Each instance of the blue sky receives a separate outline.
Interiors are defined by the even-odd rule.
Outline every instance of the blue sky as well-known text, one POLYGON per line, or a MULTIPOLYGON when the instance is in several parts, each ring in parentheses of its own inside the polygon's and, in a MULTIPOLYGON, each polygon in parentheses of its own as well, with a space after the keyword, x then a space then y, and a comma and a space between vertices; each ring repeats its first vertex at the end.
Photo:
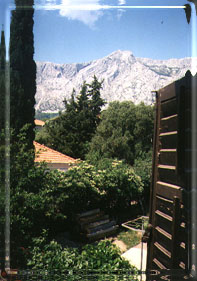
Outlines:
POLYGON ((178 8, 189 2, 186 0, 84 0, 35 0, 34 28, 35 56, 35 61, 49 61, 59 63, 85 62, 100 58, 107 55, 116 50, 131 50, 136 57, 147 57, 155 59, 164 59, 189 57, 196 54, 195 52, 196 46, 192 48, 192 42, 194 43, 193 23, 187 24, 185 13, 183 8, 178 8), (153 6, 166 6, 162 8, 153 8, 153 6), (172 8, 172 6, 177 6, 177 8, 172 8))

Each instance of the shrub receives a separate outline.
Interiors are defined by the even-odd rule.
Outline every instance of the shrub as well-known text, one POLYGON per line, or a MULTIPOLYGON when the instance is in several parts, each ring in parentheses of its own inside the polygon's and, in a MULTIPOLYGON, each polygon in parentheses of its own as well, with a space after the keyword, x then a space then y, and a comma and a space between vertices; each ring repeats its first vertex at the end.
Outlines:
POLYGON ((127 209, 129 207, 132 200, 138 200, 143 191, 143 185, 139 176, 137 176, 132 168, 122 162, 123 161, 109 160, 103 165, 102 169, 98 169, 87 162, 83 162, 69 170, 65 175, 64 185, 66 186, 66 194, 69 196, 65 203, 65 213, 70 216, 74 214, 94 208, 99 207, 109 211, 116 212, 123 209, 127 209))
POLYGON ((138 200, 141 195, 143 191, 143 185, 139 176, 137 176, 132 168, 121 161, 113 160, 106 168, 102 170, 98 170, 95 176, 95 180, 100 191, 103 197, 102 203, 103 207, 114 212, 118 212, 118 211, 126 209, 129 207, 132 200, 138 200))
POLYGON ((61 278, 65 278, 65 273, 67 273, 69 277, 68 280, 77 280, 82 279, 76 274, 81 274, 80 276, 85 280, 83 274, 89 275, 89 279, 92 274, 96 279, 101 281, 106 280, 119 280, 117 275, 114 279, 110 279, 110 272, 122 272, 132 270, 134 275, 136 275, 137 271, 135 267, 131 266, 128 261, 125 260, 121 257, 119 249, 109 241, 105 240, 101 241, 97 244, 84 246, 80 252, 78 249, 64 248, 63 250, 61 246, 56 241, 52 241, 48 244, 41 246, 44 241, 40 238, 36 240, 37 244, 32 251, 32 257, 28 260, 28 264, 29 268, 36 270, 41 270, 47 274, 52 274, 54 280, 64 280, 61 278), (107 279, 105 279, 105 275, 107 272, 107 279))
POLYGON ((98 189, 94 180, 95 175, 95 171, 94 167, 85 162, 82 162, 68 170, 64 175, 64 181, 65 191, 68 196, 67 200, 65 202, 65 208, 64 210, 70 219, 71 218, 76 215, 76 214, 99 206, 100 195, 98 189))

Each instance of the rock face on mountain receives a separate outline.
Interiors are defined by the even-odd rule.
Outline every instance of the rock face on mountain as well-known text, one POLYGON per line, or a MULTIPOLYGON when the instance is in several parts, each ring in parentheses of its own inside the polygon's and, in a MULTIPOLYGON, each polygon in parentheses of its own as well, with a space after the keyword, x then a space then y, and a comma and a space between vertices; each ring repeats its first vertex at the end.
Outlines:
POLYGON ((57 64, 49 62, 37 62, 37 83, 36 104, 35 108, 41 112, 57 112, 64 109, 63 101, 65 98, 69 99, 74 87, 78 94, 83 81, 91 82, 95 74, 99 81, 104 80, 101 95, 108 103, 115 100, 121 101, 130 100, 136 103, 143 101, 147 104, 151 104, 154 99, 154 95, 151 91, 157 90, 184 76, 187 70, 191 70, 191 58, 160 60, 154 60, 146 58, 137 58, 129 51, 122 51, 118 50, 103 58, 86 63, 61 64, 57 64))

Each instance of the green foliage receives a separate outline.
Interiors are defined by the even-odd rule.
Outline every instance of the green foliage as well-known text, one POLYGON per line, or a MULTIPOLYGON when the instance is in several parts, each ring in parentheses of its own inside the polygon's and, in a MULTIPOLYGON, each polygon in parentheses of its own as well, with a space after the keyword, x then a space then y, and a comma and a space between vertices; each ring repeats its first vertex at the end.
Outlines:
POLYGON ((65 222, 66 216, 63 212, 64 208, 64 203, 68 196, 65 192, 64 179, 62 173, 56 170, 52 171, 47 170, 45 165, 36 166, 33 161, 34 157, 34 151, 30 149, 27 149, 27 143, 26 141, 28 129, 28 124, 20 130, 20 134, 17 134, 18 142, 11 145, 10 179, 11 195, 10 201, 11 221, 12 244, 11 247, 13 257, 12 261, 16 263, 15 266, 20 262, 20 257, 18 261, 16 255, 18 247, 26 247, 31 244, 32 238, 40 235, 43 228, 49 229, 50 233, 55 232, 56 226, 65 222))
POLYGON ((17 251, 21 247, 26 247, 32 244, 32 238, 38 237, 41 233, 42 229, 48 229, 51 237, 63 230, 63 226, 69 223, 73 227, 73 220, 78 213, 97 207, 107 210, 113 214, 118 211, 129 208, 131 200, 138 200, 143 190, 143 186, 140 178, 135 174, 133 169, 120 161, 107 161, 101 170, 84 161, 72 167, 65 173, 55 170, 51 171, 46 168, 45 164, 37 166, 32 164, 35 152, 30 149, 28 150, 26 141, 28 129, 28 125, 19 131, 21 133, 17 136, 18 142, 11 145, 11 151, 18 151, 12 156, 11 167, 11 215, 12 251, 12 255, 15 267, 19 265, 22 258, 17 251))
MULTIPOLYGON (((9 48, 10 60, 10 127, 14 129, 14 134, 18 134, 21 128, 26 124, 30 124, 28 131, 28 146, 33 148, 34 132, 34 118, 35 112, 34 107, 35 103, 36 83, 36 65, 33 59, 34 53, 33 24, 34 24, 33 18, 34 12, 33 6, 34 1, 32 0, 15 0, 16 9, 12 11, 10 30, 10 44, 9 48), (22 8, 20 7, 27 7, 28 5, 28 9, 22 8)), ((12 136, 12 141, 18 141, 15 139, 15 135, 12 136)))
POLYGON ((121 161, 113 160, 107 168, 102 170, 98 170, 96 175, 95 180, 102 196, 102 200, 101 205, 102 206, 109 211, 111 210, 113 213, 117 213, 125 209, 129 208, 132 200, 138 200, 141 195, 143 191, 143 185, 141 181, 140 177, 135 174, 133 169, 121 161))
POLYGON ((0 130, 4 129, 5 127, 5 71, 1 70, 0 71, 0 109, 1 107, 0 114, 0 130))
POLYGON ((128 161, 134 158, 133 151, 129 148, 134 146, 134 137, 128 132, 133 131, 134 127, 134 122, 131 120, 134 120, 134 104, 131 102, 125 102, 121 103, 117 102, 114 102, 109 105, 108 109, 102 112, 101 117, 101 122, 97 128, 96 134, 93 138, 90 146, 90 150, 89 154, 87 158, 91 160, 91 155, 92 153, 98 157, 98 159, 103 158, 101 157, 108 158, 113 158, 124 159, 128 161))
POLYGON ((135 142, 135 159, 139 157, 143 157, 144 154, 148 152, 152 149, 152 142, 154 126, 154 107, 152 106, 146 105, 143 103, 138 104, 140 105, 136 105, 135 110, 135 128, 133 134, 134 134, 135 142))
POLYGON ((1 131, 4 127, 5 129, 5 77, 6 59, 6 55, 5 42, 5 38, 4 31, 2 31, 1 34, 0 52, 0 110, 0 129, 1 131))
POLYGON ((117 239, 123 241, 124 243, 127 247, 127 249, 129 249, 137 245, 141 242, 141 237, 136 231, 130 230, 126 230, 122 231, 118 234, 117 239))
POLYGON ((43 228, 49 229, 50 236, 58 232, 61 224, 65 223, 66 217, 64 213, 64 203, 68 196, 64 191, 64 188, 62 182, 61 175, 56 172, 51 172, 47 171, 43 172, 42 168, 37 167, 29 171, 26 182, 21 180, 15 189, 11 189, 11 222, 12 244, 13 255, 15 255, 15 250, 19 247, 23 246, 24 247, 31 245, 32 238, 38 236, 43 228), (25 190, 31 181, 32 188, 35 184, 35 191, 29 191, 25 190), (37 186, 38 183, 40 187, 38 191, 37 186), (43 178, 39 177, 42 175, 43 178))
POLYGON ((100 96, 100 90, 102 87, 102 82, 99 82, 95 76, 91 84, 83 83, 80 93, 77 97, 74 89, 69 101, 64 100, 65 107, 65 111, 56 119, 46 123, 46 128, 48 135, 42 136, 42 140, 44 144, 61 152, 75 158, 79 158, 83 159, 88 149, 88 145, 93 135, 100 120, 99 116, 101 109, 101 107, 105 104, 103 100, 100 96))
MULTIPOLYGON (((5 216, 5 193, 4 195, 5 187, 5 138, 4 131, 1 127, 0 134, 0 199, 1 197, 0 204, 0 241, 4 241, 4 234, 5 216)), ((0 266, 3 266, 2 261, 0 261, 0 266)))
POLYGON ((1 162, 0 169, 0 188, 2 191, 4 187, 5 175, 5 136, 4 129, 1 128, 0 133, 0 164, 1 162))
POLYGON ((68 198, 65 202, 65 212, 71 220, 76 214, 87 210, 99 205, 100 197, 99 191, 96 186, 94 180, 94 174, 95 172, 94 167, 86 163, 82 163, 69 169, 64 175, 64 180, 65 192, 68 196, 68 198))
POLYGON ((143 153, 149 151, 152 145, 151 143, 153 131, 153 107, 144 105, 143 103, 136 105, 129 101, 121 102, 111 102, 107 109, 102 112, 101 117, 101 121, 97 128, 95 135, 92 140, 90 144, 90 148, 89 152, 86 156, 87 159, 91 161, 91 163, 96 164, 96 162, 103 158, 113 158, 124 159, 127 163, 132 164, 134 163, 134 159, 139 156, 143 153))
POLYGON ((48 171, 44 165, 38 167, 34 166, 28 169, 24 177, 22 165, 25 154, 21 154, 17 162, 15 162, 17 170, 15 173, 17 180, 14 186, 11 190, 11 210, 12 214, 11 225, 11 229, 14 236, 13 242, 16 245, 26 247, 30 242, 32 237, 38 236, 43 228, 49 229, 50 234, 54 232, 54 229, 62 231, 62 221, 65 225, 66 220, 72 224, 76 214, 97 207, 104 209, 113 214, 118 211, 129 208, 131 200, 138 200, 143 190, 142 182, 139 177, 135 175, 134 171, 120 161, 114 161, 110 163, 106 169, 98 170, 93 166, 85 162, 71 168, 65 173, 55 171, 48 171))
POLYGON ((45 125, 42 128, 42 129, 36 131, 35 136, 35 141, 41 144, 45 144, 49 145, 51 141, 51 139, 49 135, 45 125))
POLYGON ((73 168, 68 171, 65 175, 65 185, 68 187, 67 192, 69 199, 65 205, 67 206, 67 213, 72 209, 73 214, 78 212, 97 207, 107 210, 109 212, 114 213, 121 210, 129 208, 131 200, 138 200, 143 191, 143 185, 141 181, 140 177, 135 174, 132 168, 124 164, 120 161, 116 161, 114 160, 107 164, 105 168, 101 170, 99 170, 93 166, 85 162, 84 162, 73 168))
POLYGON ((0 52, 0 70, 5 70, 6 60, 6 53, 5 40, 5 36, 4 31, 3 29, 1 33, 1 37, 0 52))
POLYGON ((39 270, 43 270, 43 274, 44 272, 48 272, 48 274, 53 273, 54 280, 62 280, 63 275, 65 279, 65 272, 68 272, 68 276, 69 280, 80 280, 77 278, 81 277, 86 278, 83 275, 77 276, 84 273, 91 275, 90 274, 97 278, 96 280, 106 280, 104 272, 107 272, 108 276, 108 280, 119 280, 118 276, 112 279, 110 277, 110 272, 116 271, 133 270, 133 275, 137 275, 137 271, 135 267, 131 266, 128 261, 124 260, 121 256, 118 248, 110 242, 105 240, 101 241, 97 244, 93 245, 87 245, 83 247, 81 251, 76 249, 66 248, 62 249, 62 248, 57 242, 53 241, 43 246, 44 247, 40 246, 40 241, 42 244, 42 240, 37 240, 37 245, 33 248, 32 253, 32 258, 28 262, 28 266, 33 269, 39 270))
POLYGON ((149 206, 150 188, 151 183, 152 167, 152 150, 151 150, 140 157, 136 159, 133 167, 135 172, 141 179, 144 186, 144 190, 142 196, 142 200, 145 214, 146 213, 147 213, 149 206))

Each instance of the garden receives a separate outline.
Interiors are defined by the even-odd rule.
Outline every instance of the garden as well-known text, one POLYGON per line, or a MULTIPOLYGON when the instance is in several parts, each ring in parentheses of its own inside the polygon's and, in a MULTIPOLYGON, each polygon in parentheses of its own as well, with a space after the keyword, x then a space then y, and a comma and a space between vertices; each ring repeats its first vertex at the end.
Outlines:
MULTIPOLYGON (((118 225, 125 221, 136 217, 136 215, 142 214, 141 204, 132 205, 131 201, 138 202, 143 199, 144 193, 144 184, 140 176, 137 175, 132 167, 120 160, 108 160, 103 167, 97 167, 91 164, 87 161, 83 161, 72 167, 65 173, 55 170, 49 170, 44 162, 40 166, 32 165, 33 154, 32 150, 27 150, 25 139, 28 136, 25 126, 21 131, 17 142, 12 148, 13 151, 18 150, 17 155, 13 162, 11 182, 11 200, 10 204, 11 210, 11 268, 17 268, 19 271, 24 269, 35 270, 57 271, 60 276, 63 271, 68 270, 103 270, 133 270, 137 270, 121 257, 121 251, 110 239, 104 240, 80 243, 80 238, 74 235, 74 241, 76 241, 77 247, 64 247, 54 239, 58 236, 58 234, 66 232, 73 233, 76 217, 79 213, 97 208, 99 208, 108 214, 111 218, 115 219, 118 225)), ((128 235, 127 231, 122 231, 117 235, 117 239, 124 241, 128 248, 139 242, 139 237, 128 235)), ((3 214, 3 206, 1 206, 1 211, 3 214)), ((103 277, 97 280, 105 280, 103 277)), ((1 238, 4 235, 1 231, 1 238)))

